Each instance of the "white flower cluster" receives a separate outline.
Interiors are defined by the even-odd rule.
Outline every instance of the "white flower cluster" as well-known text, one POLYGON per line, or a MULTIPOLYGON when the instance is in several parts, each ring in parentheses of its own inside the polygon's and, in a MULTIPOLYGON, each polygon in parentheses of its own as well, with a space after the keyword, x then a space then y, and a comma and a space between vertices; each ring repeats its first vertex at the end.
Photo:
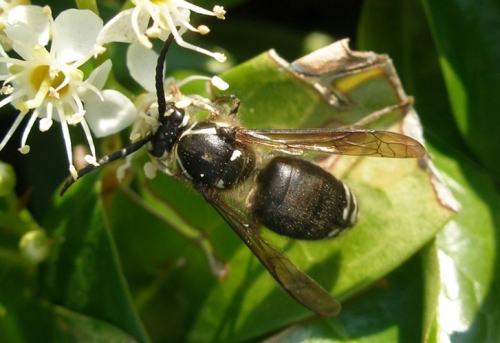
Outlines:
MULTIPOLYGON (((157 38, 165 40, 171 33, 180 46, 208 55, 222 62, 226 57, 222 54, 212 52, 185 42, 180 35, 189 30, 205 34, 210 30, 205 26, 194 27, 189 23, 191 11, 224 19, 225 10, 220 5, 209 11, 182 0, 132 0, 136 7, 120 12, 104 26, 102 19, 90 10, 69 9, 61 13, 54 20, 50 8, 29 5, 27 0, 0 1, 0 79, 3 83, 0 89, 0 108, 10 104, 20 112, 0 144, 1 151, 19 126, 26 120, 19 151, 26 154, 31 150, 27 143, 29 133, 38 118, 39 130, 43 132, 51 128, 54 121, 60 123, 64 139, 71 174, 76 180, 77 172, 73 164, 72 148, 69 125, 80 125, 87 139, 91 155, 86 156, 86 162, 96 164, 96 155, 93 138, 111 135, 131 125, 156 101, 154 83, 154 67, 156 63, 156 54, 151 50, 152 46, 150 39, 157 38), (94 67, 86 79, 81 68, 84 64, 97 65, 95 58, 106 50, 105 45, 113 42, 132 43, 127 54, 127 63, 131 76, 150 93, 137 98, 142 100, 134 102, 123 94, 113 89, 104 89, 112 64, 109 59, 94 67), (144 58, 151 59, 151 63, 144 63, 144 58)), ((216 77, 214 85, 224 88, 228 86, 216 77)))

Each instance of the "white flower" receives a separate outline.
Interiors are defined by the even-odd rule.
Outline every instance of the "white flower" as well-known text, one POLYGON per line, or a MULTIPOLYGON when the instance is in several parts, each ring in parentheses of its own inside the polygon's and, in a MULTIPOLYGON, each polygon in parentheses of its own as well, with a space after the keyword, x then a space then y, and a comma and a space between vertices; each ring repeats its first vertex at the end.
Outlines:
POLYGON ((0 0, 0 31, 3 31, 4 28, 8 18, 10 11, 14 8, 21 5, 30 5, 30 1, 28 0, 0 0))
POLYGON ((110 60, 107 60, 90 74, 86 81, 98 89, 101 93, 95 93, 92 89, 84 88, 79 92, 81 98, 85 105, 85 118, 90 128, 96 137, 102 137, 110 135, 120 131, 133 123, 137 116, 137 112, 133 102, 127 97, 118 91, 109 89, 102 90, 112 66, 110 60))
MULTIPOLYGON (((31 1, 27 0, 0 0, 0 35, 5 37, 3 30, 7 21, 10 11, 14 8, 21 5, 29 5, 31 1)), ((5 51, 10 51, 11 47, 3 38, 0 42, 0 55, 5 55, 5 51)), ((6 71, 4 65, 0 65, 0 73, 5 73, 6 71)))
POLYGON ((27 0, 0 0, 0 21, 2 24, 6 21, 8 14, 10 10, 17 6, 22 5, 29 5, 31 1, 27 0))
MULTIPOLYGON (((165 99, 167 103, 174 103, 175 107, 184 111, 184 125, 200 110, 213 114, 218 112, 212 102, 212 101, 200 95, 187 95, 182 93, 180 88, 190 82, 197 80, 208 81, 215 87, 221 86, 224 90, 230 86, 217 76, 211 77, 196 75, 192 75, 178 82, 172 78, 164 79, 165 99)), ((132 141, 138 140, 156 131, 161 124, 158 119, 159 115, 157 98, 155 90, 149 92, 137 98, 136 105, 140 112, 140 116, 133 126, 130 137, 132 141)), ((171 169, 172 166, 161 159, 151 156, 152 161, 144 163, 143 169, 146 177, 151 179, 155 178, 158 170, 167 175, 174 175, 171 169)), ((130 162, 117 170, 117 176, 124 175, 123 168, 126 168, 130 162)), ((131 69, 131 75, 134 75, 131 69)))
POLYGON ((9 72, 0 76, 0 80, 4 81, 1 93, 7 96, 0 101, 0 108, 10 103, 21 112, 0 144, 1 151, 28 112, 32 112, 22 135, 20 152, 25 153, 29 152, 29 147, 26 143, 29 133, 37 118, 41 118, 39 122, 40 131, 46 131, 52 126, 53 120, 60 121, 71 173, 76 178, 76 170, 72 163, 72 150, 68 124, 73 125, 80 124, 84 131, 90 148, 93 160, 95 160, 95 149, 90 129, 101 135, 114 133, 129 125, 135 119, 135 109, 132 113, 121 95, 117 95, 115 91, 101 91, 111 68, 111 62, 107 61, 93 71, 87 80, 83 82, 83 73, 79 68, 95 54, 96 39, 103 25, 102 20, 90 11, 71 9, 63 12, 54 20, 48 7, 43 8, 36 6, 19 6, 10 11, 4 31, 13 49, 22 59, 9 58, 8 56, 0 57, 0 64, 6 64, 9 72), (49 45, 49 37, 53 37, 48 51, 45 46, 49 45), (116 104, 120 104, 121 112, 117 111, 116 104), (112 116, 116 119, 114 123, 110 123, 112 116))
POLYGON ((136 7, 121 12, 109 21, 105 26, 98 40, 98 44, 104 45, 104 44, 115 41, 129 43, 138 42, 150 49, 152 45, 149 38, 159 38, 165 41, 171 32, 177 43, 181 46, 205 54, 214 58, 220 62, 224 62, 226 58, 224 54, 220 53, 215 53, 191 44, 184 41, 181 36, 186 30, 207 34, 209 31, 208 27, 200 25, 197 29, 189 23, 191 11, 205 15, 214 16, 220 19, 224 19, 225 9, 220 6, 215 6, 212 12, 182 0, 132 0, 136 7), (151 19, 151 24, 148 28, 148 26, 151 19))
MULTIPOLYGON (((156 88, 155 82, 156 78, 156 69, 149 67, 157 63, 158 55, 154 50, 147 49, 140 44, 136 43, 130 45, 127 51, 127 66, 133 79, 141 85, 147 92, 140 95, 135 99, 135 105, 139 116, 133 126, 130 137, 133 142, 143 138, 148 134, 156 130, 159 124, 158 119, 158 106, 156 88)), ((181 108, 185 110, 186 115, 185 120, 189 120, 189 116, 195 111, 202 110, 212 113, 217 112, 211 101, 199 95, 186 95, 181 93, 180 88, 192 81, 208 81, 212 85, 221 90, 226 90, 229 86, 227 83, 217 76, 210 77, 198 75, 192 75, 180 81, 176 81, 172 78, 164 79, 165 98, 167 102, 173 102, 177 108, 181 108)), ((144 170, 148 178, 153 178, 157 169, 156 165, 151 163, 146 163, 144 170)), ((118 179, 122 179, 125 174, 125 170, 130 164, 130 160, 131 156, 127 156, 127 162, 117 170, 118 179)), ((168 170, 162 169, 163 173, 168 173, 168 170)))
MULTIPOLYGON (((133 79, 141 85, 147 92, 137 97, 135 102, 139 115, 144 119, 151 122, 151 108, 157 107, 157 98, 155 81, 156 79, 156 69, 149 66, 157 64, 158 55, 155 51, 146 49, 141 45, 137 43, 130 45, 127 51, 127 66, 133 79)), ((209 77, 200 75, 192 75, 180 81, 176 81, 171 78, 167 78, 164 82, 166 102, 175 102, 177 107, 182 108, 187 107, 194 103, 197 107, 212 111, 213 107, 210 105, 211 101, 198 95, 185 95, 178 91, 181 87, 188 83, 196 80, 209 82, 214 86, 221 90, 226 90, 230 86, 218 76, 209 77), (172 90, 171 84, 175 85, 172 90)), ((153 121, 157 121, 155 115, 153 121)))

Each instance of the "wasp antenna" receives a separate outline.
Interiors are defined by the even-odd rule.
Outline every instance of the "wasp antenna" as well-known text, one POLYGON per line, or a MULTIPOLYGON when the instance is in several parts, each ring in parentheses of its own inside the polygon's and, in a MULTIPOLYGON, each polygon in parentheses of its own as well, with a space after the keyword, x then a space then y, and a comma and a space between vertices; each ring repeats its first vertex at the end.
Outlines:
POLYGON ((90 164, 83 168, 77 171, 77 175, 78 173, 77 179, 69 178, 65 183, 62 188, 60 192, 60 196, 64 195, 68 188, 80 178, 98 168, 111 162, 119 159, 129 155, 133 153, 139 149, 152 139, 153 135, 149 135, 144 138, 122 149, 111 154, 105 156, 100 159, 94 164, 90 164))
POLYGON ((164 86, 164 81, 163 83, 164 75, 164 66, 166 58, 167 53, 172 42, 174 37, 171 33, 165 42, 163 47, 158 57, 156 69, 156 84, 155 82, 156 87, 158 103, 158 119, 160 122, 163 118, 166 110, 166 106, 164 86))

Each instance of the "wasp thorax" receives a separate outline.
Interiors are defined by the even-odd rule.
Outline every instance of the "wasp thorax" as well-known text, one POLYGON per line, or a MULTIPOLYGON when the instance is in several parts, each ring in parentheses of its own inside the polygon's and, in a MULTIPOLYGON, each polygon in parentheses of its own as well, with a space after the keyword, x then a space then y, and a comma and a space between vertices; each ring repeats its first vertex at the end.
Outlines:
POLYGON ((248 178, 254 169, 255 165, 255 160, 253 150, 247 146, 237 142, 227 140, 225 136, 217 127, 215 123, 209 122, 200 122, 194 124, 183 133, 178 141, 176 156, 178 164, 183 174, 195 183, 223 189, 229 189, 237 185, 248 178))

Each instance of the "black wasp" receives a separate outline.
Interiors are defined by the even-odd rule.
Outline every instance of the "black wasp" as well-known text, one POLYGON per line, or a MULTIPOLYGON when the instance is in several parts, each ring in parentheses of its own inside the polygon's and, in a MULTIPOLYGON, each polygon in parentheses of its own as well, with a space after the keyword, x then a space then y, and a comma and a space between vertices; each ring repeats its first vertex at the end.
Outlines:
MULTIPOLYGON (((156 167, 166 173, 188 181, 217 211, 240 237, 282 287, 301 304, 318 314, 329 316, 337 314, 340 310, 340 304, 316 282, 300 270, 279 251, 264 240, 259 233, 261 225, 282 235, 298 239, 314 240, 336 236, 356 223, 358 214, 356 198, 345 184, 317 165, 291 155, 306 151, 334 154, 403 158, 422 157, 426 152, 423 146, 412 138, 388 131, 366 130, 302 129, 298 130, 250 129, 233 124, 235 119, 224 121, 221 115, 212 113, 208 120, 202 121, 191 119, 184 109, 177 108, 174 103, 166 101, 163 83, 163 64, 172 39, 172 35, 166 42, 159 57, 156 71, 156 84, 158 99, 158 122, 142 139, 123 149, 100 159, 96 165, 90 165, 78 171, 78 178, 103 165, 128 155, 145 145, 156 167), (230 190, 237 189, 247 181, 251 184, 244 206, 246 214, 237 209, 229 203, 225 196, 230 190), (253 145, 265 147, 276 152, 261 168, 253 145)), ((233 97, 226 97, 225 101, 232 101, 234 106, 227 117, 234 117, 240 101, 233 97)), ((61 196, 75 180, 69 179, 61 191, 61 196)))

